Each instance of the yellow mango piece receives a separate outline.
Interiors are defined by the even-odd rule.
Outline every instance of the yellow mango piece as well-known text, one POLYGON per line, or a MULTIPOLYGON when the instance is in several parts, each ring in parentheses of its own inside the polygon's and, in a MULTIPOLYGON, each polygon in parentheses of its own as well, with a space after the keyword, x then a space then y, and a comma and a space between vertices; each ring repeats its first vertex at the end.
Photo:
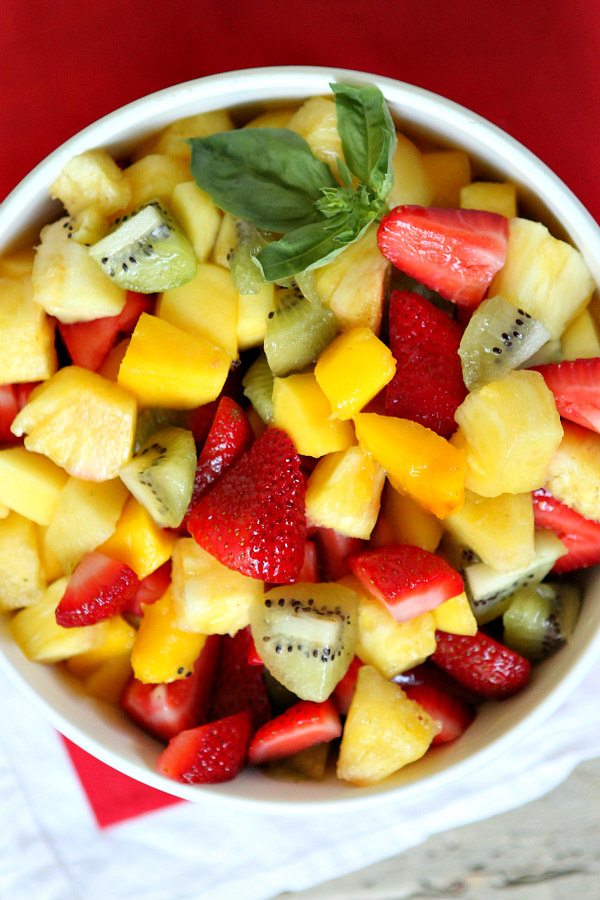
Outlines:
POLYGON ((586 308, 575 318, 562 334, 560 342, 561 346, 561 356, 563 360, 572 360, 580 358, 594 358, 600 356, 600 334, 597 323, 589 308, 586 308))
POLYGON ((98 370, 98 374, 111 381, 117 382, 119 369, 129 344, 129 337, 122 340, 114 347, 110 350, 101 366, 98 370))
POLYGON ((68 366, 61 369, 50 379, 33 390, 27 404, 18 414, 10 429, 18 436, 25 434, 26 449, 42 453, 73 476, 90 481, 104 481, 114 478, 131 455, 136 419, 136 402, 131 395, 103 377, 86 369, 75 366, 68 366))
POLYGON ((435 551, 442 537, 443 527, 439 519, 434 515, 426 510, 408 495, 397 492, 389 482, 385 485, 382 501, 382 510, 396 543, 401 544, 413 544, 431 552, 435 551))
POLYGON ((273 407, 273 425, 286 431, 291 438, 300 454, 316 457, 346 449, 355 443, 354 430, 350 422, 331 419, 331 407, 312 373, 302 373, 274 379, 272 399, 273 407))
POLYGON ((501 183, 495 182, 471 182, 460 189, 460 207, 464 209, 474 209, 483 210, 499 214, 509 218, 517 216, 517 202, 516 185, 506 182, 501 183))
POLYGON ((421 505, 439 518, 445 518, 461 506, 464 498, 464 487, 466 475, 465 453, 429 429, 413 421, 370 413, 359 413, 354 418, 357 440, 384 468, 393 487, 400 492, 408 494, 421 505))
POLYGON ((396 205, 412 204, 430 207, 434 194, 434 184, 423 163, 422 153, 408 137, 398 132, 396 146, 393 158, 394 183, 386 201, 391 209, 396 205))
POLYGON ((131 497, 126 503, 112 535, 99 549, 111 557, 125 563, 142 579, 156 570, 171 557, 176 540, 176 535, 159 527, 146 510, 135 498, 131 497))
POLYGON ((238 293, 232 281, 229 271, 212 263, 202 263, 198 267, 196 276, 185 285, 167 290, 160 295, 156 308, 156 316, 187 332, 201 335, 212 343, 222 348, 231 359, 236 358, 238 354, 237 331, 238 309, 238 293))
POLYGON ((235 126, 230 115, 226 110, 217 110, 197 114, 177 120, 164 128, 157 134, 145 141, 136 148, 134 158, 140 159, 149 154, 165 154, 179 157, 186 161, 190 160, 191 152, 187 139, 193 137, 205 137, 215 133, 230 130, 235 126))
POLYGON ((273 312, 275 307, 275 289, 273 284, 264 283, 256 294, 238 294, 237 315, 237 341, 240 351, 262 345, 266 334, 266 328, 269 314, 273 312))
POLYGON ((320 355, 315 366, 314 374, 318 384, 329 401, 334 417, 343 420, 350 419, 357 413, 394 377, 396 364, 389 348, 367 327, 356 327, 336 337, 320 355))
POLYGON ((0 502, 25 517, 41 525, 46 525, 50 522, 58 501, 60 493, 67 480, 67 473, 44 456, 29 451, 23 447, 13 447, 0 450, 0 502))
POLYGON ((134 643, 131 656, 131 661, 135 677, 144 683, 168 683, 184 677, 190 672, 205 643, 206 636, 196 633, 181 630, 176 624, 176 614, 172 592, 170 587, 164 596, 153 604, 144 607, 144 613, 134 643))
POLYGON ((435 621, 436 629, 448 633, 464 635, 475 635, 478 629, 478 625, 465 592, 462 593, 445 601, 432 611, 435 621))
POLYGON ((188 181, 190 177, 189 162, 185 159, 166 154, 152 153, 144 156, 126 168, 123 173, 127 180, 130 190, 130 199, 123 212, 128 213, 154 200, 159 200, 169 206, 173 192, 177 184, 188 181))
POLYGON ((34 301, 31 280, 27 278, 14 279, 0 277, 0 384, 19 383, 44 380, 53 375, 57 368, 57 360, 54 343, 54 324, 40 305, 34 301))
POLYGON ((308 480, 305 500, 307 521, 312 525, 326 527, 348 536, 365 539, 369 538, 378 516, 381 493, 385 479, 385 473, 379 464, 359 446, 352 446, 345 450, 328 454, 320 459, 308 480))
POLYGON ((10 512, 7 517, 0 520, 0 610, 10 610, 32 605, 40 600, 46 587, 46 578, 41 559, 37 529, 34 523, 14 512, 10 512))
POLYGON ((109 659, 125 655, 129 658, 136 636, 136 629, 121 616, 115 615, 106 620, 101 640, 89 650, 71 657, 66 664, 68 668, 77 678, 85 678, 109 659))
POLYGON ((192 181, 186 181, 175 186, 171 198, 171 208, 176 218, 192 245, 199 261, 204 262, 209 256, 213 248, 220 226, 222 215, 208 194, 202 190, 192 181))
POLYGON ((445 150, 423 153, 422 159, 425 170, 433 185, 434 190, 431 205, 438 207, 458 207, 460 203, 460 190, 471 182, 471 167, 468 154, 461 150, 445 150))
POLYGON ((216 399, 224 385, 232 358, 220 347, 198 334, 191 334, 155 316, 143 313, 137 323, 119 370, 118 384, 132 393, 142 405, 167 407, 177 409, 190 409, 216 399))

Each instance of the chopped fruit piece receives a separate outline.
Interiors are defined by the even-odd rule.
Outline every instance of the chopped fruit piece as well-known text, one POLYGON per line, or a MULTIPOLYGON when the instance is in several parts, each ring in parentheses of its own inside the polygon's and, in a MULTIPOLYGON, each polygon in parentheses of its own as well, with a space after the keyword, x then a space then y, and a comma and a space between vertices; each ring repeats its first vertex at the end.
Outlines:
POLYGON ((279 779, 296 781, 306 779, 312 781, 322 780, 326 774, 330 747, 330 743, 319 743, 299 751, 285 758, 268 763, 265 770, 268 775, 279 779))
POLYGON ((73 571, 64 594, 56 608, 56 622, 63 627, 90 625, 120 613, 139 587, 139 580, 133 571, 126 565, 109 557, 102 553, 95 551, 85 555, 73 571))
POLYGON ((289 120, 286 127, 300 135, 306 140, 315 156, 331 165, 335 165, 338 158, 343 158, 343 153, 340 136, 337 127, 336 105, 331 98, 319 97, 312 97, 302 103, 289 120))
POLYGON ((169 154, 152 152, 137 160, 123 171, 131 189, 131 198, 124 211, 128 215, 145 205, 158 200, 169 205, 175 186, 180 183, 189 181, 189 164, 187 160, 169 154))
POLYGON ((221 641, 218 664, 209 712, 211 718, 217 719, 244 711, 251 713, 253 732, 271 717, 271 707, 263 676, 263 667, 248 664, 249 649, 252 639, 249 629, 242 629, 232 637, 226 636, 221 641))
POLYGON ((359 443, 383 466, 393 487, 401 493, 406 493, 439 518, 444 518, 462 506, 466 471, 464 451, 453 446, 434 432, 422 425, 405 419, 383 416, 373 413, 359 413, 354 420, 359 443))
POLYGON ((461 150, 437 150, 421 154, 424 168, 433 186, 433 196, 431 202, 432 206, 456 208, 459 204, 461 190, 471 182, 471 166, 468 154, 461 150))
POLYGON ((318 552, 316 544, 313 540, 306 540, 305 545, 305 550, 303 566, 298 574, 297 581, 304 582, 315 583, 319 581, 319 565, 318 552))
POLYGON ((341 735, 342 729, 339 715, 332 701, 326 700, 320 703, 309 701, 301 701, 288 709, 280 715, 264 724, 253 736, 248 749, 248 761, 250 765, 260 765, 272 760, 284 758, 316 744, 333 740, 341 735))
POLYGON ((351 570, 366 590, 384 604, 397 622, 405 622, 433 609, 463 591, 463 581, 459 573, 440 557, 421 548, 409 545, 398 545, 360 553, 349 560, 351 570))
MULTIPOLYGON (((324 305, 311 280, 311 291, 301 278, 306 294, 299 287, 285 288, 276 288, 274 310, 268 317, 264 341, 264 351, 270 370, 274 376, 283 376, 304 370, 314 362, 335 337, 339 329, 337 320, 333 312, 324 305)), ((310 276, 304 275, 304 280, 310 276)))
POLYGON ((263 345, 266 334, 269 317, 274 313, 275 305, 275 296, 274 285, 269 283, 263 283, 256 294, 248 294, 238 293, 237 300, 237 343, 240 351, 263 345))
POLYGON ((590 520, 557 499, 543 488, 533 493, 533 505, 535 523, 538 528, 551 529, 565 546, 567 553, 555 560, 552 570, 556 575, 595 565, 600 562, 600 522, 590 520))
POLYGON ((600 432, 600 358, 584 358, 536 367, 554 396, 559 414, 564 418, 597 432, 600 432))
POLYGON ((589 307, 586 307, 571 323, 562 334, 560 344, 562 361, 600 357, 600 331, 596 320, 589 307))
POLYGON ((505 263, 508 234, 508 222, 504 217, 483 211, 429 208, 414 206, 399 206, 381 219, 378 232, 378 241, 381 252, 399 269, 449 300, 466 307, 474 307, 482 300, 494 276, 505 263))
POLYGON ((41 525, 47 526, 52 518, 62 490, 68 478, 67 474, 46 457, 29 451, 22 447, 0 449, 0 502, 10 509, 41 525))
POLYGON ((390 529, 392 539, 387 543, 406 544, 412 544, 434 553, 439 543, 443 532, 443 527, 438 518, 426 510, 408 495, 400 493, 388 482, 384 489, 382 500, 382 511, 390 529))
POLYGON ((461 509, 447 518, 444 523, 449 533, 459 542, 470 548, 481 560, 494 568, 504 572, 513 570, 528 565, 534 557, 534 524, 531 497, 530 493, 501 494, 496 497, 482 497, 468 490, 465 495, 465 501, 461 509))
POLYGON ((210 636, 206 641, 194 665, 190 676, 169 683, 145 684, 135 678, 131 678, 120 699, 121 706, 131 719, 147 732, 161 740, 166 742, 183 730, 195 727, 206 720, 218 659, 220 640, 219 636, 210 636))
POLYGON ((205 635, 181 630, 177 625, 172 591, 169 587, 165 594, 158 600, 143 609, 143 614, 132 651, 131 660, 135 678, 144 683, 166 683, 188 677, 207 639, 205 635))
POLYGON ((452 741, 459 737, 473 721, 474 715, 473 709, 458 697, 430 685, 408 685, 403 688, 407 696, 418 703, 431 717, 438 727, 438 731, 432 742, 432 746, 452 741))
POLYGON ((423 155, 411 140, 402 133, 396 132, 396 146, 392 161, 394 177, 392 188, 387 199, 390 209, 399 205, 414 204, 425 206, 431 205, 434 193, 434 186, 423 162, 423 155))
POLYGON ((351 422, 332 419, 331 406, 312 373, 302 373, 274 379, 272 398, 273 408, 273 424, 288 433, 300 453, 307 456, 320 457, 329 453, 343 450, 355 443, 353 430, 351 422))
POLYGON ((250 639, 248 643, 248 652, 247 659, 248 665, 252 666, 256 666, 265 667, 262 659, 257 652, 256 647, 250 633, 250 639))
POLYGON ((522 689, 528 681, 531 667, 528 660, 481 632, 473 636, 455 635, 437 632, 437 648, 431 657, 433 661, 462 685, 487 699, 502 699, 512 695, 522 689))
POLYGON ((332 698, 338 710, 341 715, 347 715, 356 685, 359 670, 363 664, 358 657, 354 657, 346 673, 336 686, 332 694, 332 698))
POLYGON ((460 207, 464 209, 475 209, 484 210, 502 215, 509 219, 517 216, 517 207, 516 186, 511 183, 483 182, 472 182, 460 188, 460 207))
POLYGON ((209 493, 200 498, 189 517, 189 531, 198 543, 225 565, 251 577, 276 583, 294 582, 303 563, 305 534, 304 483, 300 469, 300 459, 289 437, 281 429, 269 428, 243 457, 222 476, 209 493))
POLYGON ((89 650, 70 658, 67 662, 68 669, 78 678, 85 678, 108 660, 126 654, 128 661, 135 638, 136 630, 120 615, 115 615, 104 622, 102 640, 89 650))
POLYGON ((443 311, 426 299, 411 291, 393 291, 390 297, 389 315, 390 347, 396 362, 396 374, 387 386, 385 397, 386 414, 415 421, 448 438, 457 428, 453 415, 466 396, 458 350, 462 333, 461 327, 443 311))
POLYGON ((351 573, 346 561, 350 554, 358 552, 365 546, 365 542, 361 539, 351 537, 342 534, 331 528, 318 527, 313 531, 318 548, 321 564, 325 578, 330 581, 335 581, 351 573))
POLYGON ((584 516, 595 521, 600 521, 600 435, 573 423, 563 421, 564 436, 549 463, 544 486, 555 497, 584 516))
POLYGON ((9 512, 7 516, 0 520, 0 612, 29 606, 41 600, 46 586, 46 579, 41 558, 36 527, 34 523, 14 512, 9 512))
POLYGON ((109 216, 127 205, 130 199, 130 189, 125 175, 110 154, 105 149, 96 149, 83 152, 70 159, 62 169, 60 175, 51 185, 49 189, 50 196, 61 201, 71 215, 76 215, 92 205, 98 206, 101 212, 109 216))
POLYGON ((241 713, 187 730, 181 732, 171 739, 167 747, 160 755, 157 763, 159 772, 168 777, 183 783, 198 784, 213 784, 225 782, 236 777, 245 764, 250 734, 250 716, 246 711, 241 713))
POLYGON ((456 596, 445 601, 433 610, 434 619, 437 630, 455 634, 475 635, 477 628, 477 621, 474 616, 466 593, 464 591, 456 596))
POLYGON ((174 214, 193 247, 196 256, 199 262, 203 263, 209 256, 213 248, 219 229, 222 215, 208 194, 202 190, 192 180, 176 184, 171 196, 170 206, 174 214))
POLYGON ((164 595, 169 587, 171 582, 171 562, 168 561, 140 581, 139 586, 136 592, 124 606, 123 612, 140 618, 143 614, 142 604, 148 606, 154 603, 164 595))
POLYGON ((19 408, 16 391, 14 385, 10 384, 2 384, 0 387, 0 443, 14 443, 17 439, 11 430, 12 423, 19 410, 19 408))
POLYGON ((177 120, 164 128, 158 133, 136 147, 134 153, 133 159, 141 159, 145 156, 155 154, 179 157, 188 163, 190 158, 190 147, 187 139, 191 137, 203 137, 218 132, 230 130, 234 127, 230 114, 224 110, 215 110, 204 113, 200 113, 177 120))
POLYGON ((114 533, 99 549, 113 558, 124 562, 132 568, 140 579, 143 579, 170 559, 177 538, 175 534, 162 529, 157 525, 144 507, 131 497, 125 504, 114 533))
POLYGON ((429 747, 437 732, 437 725, 427 712, 417 703, 409 699, 399 686, 388 681, 370 666, 366 665, 360 669, 354 694, 345 724, 337 767, 338 777, 359 786, 365 786, 377 783, 406 765, 422 757, 429 747))
POLYGON ((333 416, 341 420, 350 419, 366 405, 393 377, 396 369, 390 349, 367 327, 356 327, 335 338, 319 356, 314 371, 317 382, 330 403, 333 416))
POLYGON ((57 370, 57 358, 54 342, 54 322, 34 299, 30 279, 10 279, 0 278, 0 383, 5 384, 16 382, 20 383, 47 379, 57 370))
POLYGON ((581 611, 581 586, 564 583, 547 583, 521 587, 513 596, 510 605, 503 615, 504 641, 511 648, 531 660, 542 659, 552 654, 570 638, 573 632, 581 611))

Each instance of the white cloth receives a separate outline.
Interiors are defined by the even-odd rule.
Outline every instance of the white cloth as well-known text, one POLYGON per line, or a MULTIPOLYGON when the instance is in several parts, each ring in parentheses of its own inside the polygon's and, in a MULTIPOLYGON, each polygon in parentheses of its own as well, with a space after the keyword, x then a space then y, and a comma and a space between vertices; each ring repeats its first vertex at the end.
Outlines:
POLYGON ((304 889, 391 856, 418 844, 433 834, 503 812, 542 795, 562 781, 579 762, 600 755, 600 706, 598 699, 600 668, 598 664, 560 710, 489 767, 447 788, 410 803, 365 812, 300 817, 266 815, 208 806, 180 803, 103 830, 98 829, 60 738, 0 674, 0 887, 1 900, 76 900, 138 900, 267 900, 280 892, 304 889))

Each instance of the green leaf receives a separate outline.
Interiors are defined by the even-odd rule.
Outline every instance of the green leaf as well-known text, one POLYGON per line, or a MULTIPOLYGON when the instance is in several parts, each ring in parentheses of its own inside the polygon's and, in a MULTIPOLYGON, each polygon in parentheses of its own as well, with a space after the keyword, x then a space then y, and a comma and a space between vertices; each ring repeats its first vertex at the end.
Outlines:
POLYGON ((329 167, 313 155, 307 142, 289 129, 260 129, 239 129, 188 140, 192 148, 191 170, 197 185, 211 196, 216 205, 239 218, 252 222, 261 230, 285 233, 318 221, 320 214, 314 205, 324 186, 336 186, 336 181, 329 167))
POLYGON ((392 159, 396 143, 395 128, 385 100, 380 90, 374 86, 356 87, 349 85, 332 83, 331 87, 335 95, 337 118, 337 126, 341 139, 345 160, 350 169, 361 182, 372 188, 378 198, 385 199, 392 186, 393 180, 392 159))
POLYGON ((323 265, 343 251, 346 245, 340 242, 335 234, 324 229, 323 222, 306 225, 289 233, 279 240, 268 245, 258 253, 257 259, 262 269, 266 281, 276 281, 323 265))

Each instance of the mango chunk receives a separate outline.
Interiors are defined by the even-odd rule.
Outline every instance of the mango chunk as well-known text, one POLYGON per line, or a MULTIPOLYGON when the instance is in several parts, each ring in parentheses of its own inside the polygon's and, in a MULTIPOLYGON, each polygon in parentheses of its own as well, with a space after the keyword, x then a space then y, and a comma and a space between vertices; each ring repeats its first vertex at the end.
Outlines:
POLYGON ((445 601, 433 610, 433 614, 437 630, 448 633, 464 635, 476 635, 478 625, 465 592, 462 593, 445 601))
POLYGON ((430 205, 438 207, 450 207, 455 208, 459 206, 461 189, 471 182, 471 167, 468 154, 461 150, 443 150, 423 153, 422 159, 425 170, 433 186, 433 196, 430 205))
POLYGON ((113 558, 125 563, 142 579, 153 572, 170 558, 177 538, 175 534, 160 528, 145 509, 132 496, 125 504, 114 532, 99 549, 113 558))
POLYGON ((319 386, 313 373, 303 373, 275 379, 272 398, 273 408, 273 425, 286 431, 294 443, 299 453, 314 457, 320 457, 330 453, 346 449, 355 443, 354 430, 350 422, 331 419, 331 407, 325 395, 319 386))
POLYGON ((382 499, 382 511, 389 526, 395 543, 415 545, 431 552, 435 551, 442 537, 443 527, 438 518, 426 510, 408 495, 400 493, 388 482, 385 486, 382 499))
POLYGON ((181 630, 177 625, 172 592, 170 587, 164 596, 153 604, 146 606, 132 650, 131 661, 135 677, 144 683, 167 683, 186 677, 187 673, 192 671, 194 664, 202 649, 206 639, 204 635, 181 630))
POLYGON ((464 209, 468 208, 488 211, 502 215, 509 219, 517 216, 517 206, 516 185, 506 182, 471 182, 460 189, 460 207, 464 209))

